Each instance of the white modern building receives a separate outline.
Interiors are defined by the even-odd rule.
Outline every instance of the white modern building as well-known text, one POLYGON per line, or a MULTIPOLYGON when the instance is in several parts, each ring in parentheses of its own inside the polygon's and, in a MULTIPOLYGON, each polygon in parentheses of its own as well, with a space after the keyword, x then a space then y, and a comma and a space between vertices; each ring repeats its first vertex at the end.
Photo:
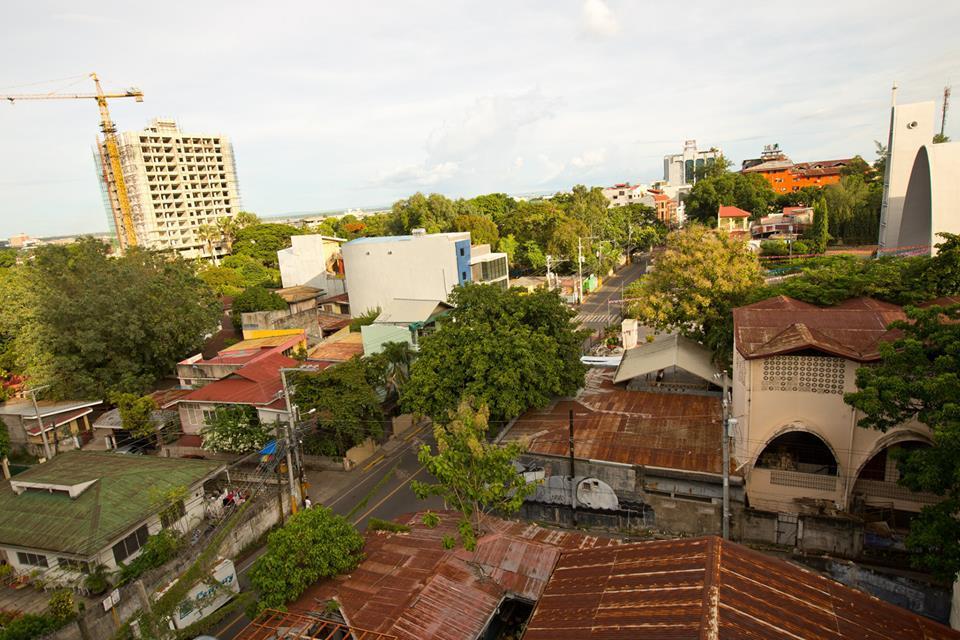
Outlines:
MULTIPOLYGON (((119 133, 118 140, 124 182, 130 203, 134 234, 138 245, 153 249, 174 251, 188 259, 224 254, 227 248, 218 242, 210 242, 200 237, 199 228, 233 216, 240 211, 240 199, 233 150, 227 137, 219 134, 181 132, 174 120, 154 119, 144 131, 119 133)), ((119 239, 121 248, 126 249, 127 240, 114 177, 103 144, 99 148, 100 176, 111 229, 119 239)))
POLYGON ((283 287, 308 286, 323 290, 329 296, 342 294, 346 292, 343 273, 343 262, 341 254, 341 246, 346 239, 313 234, 309 235, 291 236, 292 246, 277 252, 283 287))
POLYGON ((352 314, 358 316, 375 309, 385 309, 396 299, 446 301, 454 287, 472 282, 506 283, 507 255, 502 253, 492 253, 479 247, 475 257, 468 232, 427 234, 421 229, 415 229, 411 235, 358 238, 341 246, 348 295, 352 314))
POLYGON ((899 237, 905 199, 915 160, 922 146, 932 143, 935 114, 935 102, 927 102, 897 105, 892 105, 888 143, 880 226, 879 245, 881 249, 895 248, 901 245, 899 237))
POLYGON ((668 184, 678 186, 686 186, 693 185, 696 181, 696 169, 703 167, 713 162, 722 155, 721 149, 714 147, 701 151, 697 149, 696 140, 685 140, 683 152, 676 154, 672 154, 664 156, 664 179, 668 184))

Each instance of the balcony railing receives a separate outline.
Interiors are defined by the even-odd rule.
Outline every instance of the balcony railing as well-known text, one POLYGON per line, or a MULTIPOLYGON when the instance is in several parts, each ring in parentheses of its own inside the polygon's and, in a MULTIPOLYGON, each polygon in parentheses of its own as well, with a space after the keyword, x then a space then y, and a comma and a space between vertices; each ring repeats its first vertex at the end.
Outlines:
POLYGON ((802 488, 824 491, 836 491, 837 485, 837 476, 807 473, 777 469, 770 469, 770 483, 773 485, 802 488))
POLYGON ((914 492, 909 489, 894 482, 858 479, 854 486, 854 494, 861 494, 868 498, 882 498, 888 500, 899 500, 912 502, 925 505, 932 505, 942 501, 941 497, 930 493, 914 492))

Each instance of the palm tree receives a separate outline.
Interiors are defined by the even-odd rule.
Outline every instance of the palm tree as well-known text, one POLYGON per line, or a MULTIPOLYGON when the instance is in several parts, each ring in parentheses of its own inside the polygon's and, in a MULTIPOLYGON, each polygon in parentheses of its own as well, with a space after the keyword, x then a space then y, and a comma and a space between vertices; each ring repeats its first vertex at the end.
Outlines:
POLYGON ((381 353, 386 363, 386 379, 389 386, 393 388, 394 392, 399 395, 401 389, 409 379, 410 373, 410 368, 415 356, 415 352, 407 342, 388 342, 383 344, 381 353))
POLYGON ((223 240, 223 235, 218 225, 211 225, 202 225, 197 228, 197 236, 206 243, 209 253, 213 259, 215 265, 219 266, 219 260, 214 247, 214 243, 219 243, 223 240))

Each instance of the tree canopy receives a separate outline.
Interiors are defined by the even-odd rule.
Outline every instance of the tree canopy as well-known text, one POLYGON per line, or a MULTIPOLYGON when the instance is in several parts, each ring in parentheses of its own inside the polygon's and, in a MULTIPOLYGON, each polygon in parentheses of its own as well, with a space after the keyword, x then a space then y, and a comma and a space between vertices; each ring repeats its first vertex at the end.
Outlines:
POLYGON ((244 255, 255 259, 263 265, 270 268, 278 268, 278 262, 277 251, 291 246, 291 237, 303 233, 300 229, 287 224, 269 223, 260 223, 246 226, 238 230, 235 235, 235 240, 232 245, 232 252, 236 255, 244 255))
POLYGON ((103 398, 116 391, 140 394, 147 390, 155 381, 172 370, 177 361, 200 347, 205 336, 215 330, 222 310, 210 288, 195 276, 192 266, 180 259, 141 249, 132 249, 121 257, 107 256, 108 247, 97 240, 84 239, 67 246, 42 246, 35 249, 32 260, 8 270, 11 274, 0 283, 0 336, 5 336, 17 372, 29 377, 34 385, 51 384, 50 395, 55 398, 103 398))
POLYGON ((776 195, 769 183, 763 176, 757 173, 748 173, 730 172, 725 167, 730 165, 724 157, 721 162, 714 163, 702 179, 697 180, 686 199, 686 214, 688 219, 708 224, 715 221, 720 206, 734 206, 752 213, 756 218, 764 215, 776 201, 776 195))
POLYGON ((902 332, 901 338, 879 345, 881 360, 878 365, 858 368, 856 379, 858 391, 846 395, 844 400, 864 413, 857 425, 884 431, 915 418, 932 430, 933 446, 910 450, 899 459, 900 483, 912 490, 930 492, 942 497, 944 501, 932 506, 926 506, 912 522, 906 545, 916 552, 915 563, 951 581, 960 569, 960 521, 956 516, 960 508, 960 405, 956 402, 960 394, 960 307, 933 307, 926 309, 906 308, 908 320, 896 322, 891 327, 902 332))
POLYGON ((313 410, 317 427, 304 438, 304 446, 312 454, 342 456, 348 449, 361 443, 368 438, 379 438, 382 434, 383 415, 377 389, 384 384, 384 371, 380 368, 380 362, 355 356, 349 361, 334 365, 317 373, 298 372, 290 376, 290 383, 294 390, 292 398, 304 417, 313 410))
POLYGON ((140 396, 130 393, 119 393, 114 395, 112 401, 117 407, 121 420, 121 427, 136 438, 144 438, 157 436, 158 426, 153 419, 153 414, 158 408, 156 401, 151 396, 140 396))
POLYGON ((283 527, 269 534, 266 553, 255 561, 249 573, 251 583, 258 593, 258 609, 279 608, 296 599, 310 586, 322 578, 328 578, 354 569, 362 559, 363 538, 345 518, 335 514, 327 507, 315 506, 292 515, 283 527))
POLYGON ((463 397, 467 396, 488 407, 495 420, 500 421, 515 417, 531 407, 543 407, 555 397, 573 394, 583 383, 585 368, 580 361, 580 347, 585 335, 570 322, 573 315, 556 293, 540 289, 530 294, 516 289, 504 290, 489 285, 468 285, 454 289, 450 301, 455 307, 438 329, 421 340, 419 353, 411 368, 410 378, 400 396, 405 410, 426 415, 441 423, 449 422, 463 397))
POLYGON ((204 448, 212 451, 243 454, 258 450, 270 440, 273 426, 262 424, 254 407, 247 405, 220 405, 211 413, 205 414, 205 425, 201 431, 204 448))
POLYGON ((287 310, 288 304, 275 292, 260 286, 254 286, 246 289, 240 294, 234 298, 231 309, 233 323, 238 328, 242 327, 242 313, 277 310, 287 310))
POLYGON ((484 517, 493 511, 509 514, 518 511, 524 500, 535 488, 534 483, 529 483, 514 469, 513 462, 526 448, 520 443, 498 445, 487 442, 488 412, 485 407, 473 408, 467 399, 460 403, 453 421, 444 426, 436 425, 433 429, 437 444, 437 454, 433 453, 429 445, 422 445, 418 455, 419 462, 437 482, 433 483, 413 481, 414 492, 422 499, 432 496, 439 496, 462 516, 459 530, 462 544, 469 550, 474 550, 477 536, 481 534, 484 517))
POLYGON ((757 259, 742 241, 699 225, 694 224, 668 235, 666 252, 657 260, 655 269, 628 287, 625 296, 633 300, 626 308, 625 315, 662 331, 675 331, 714 348, 719 362, 724 363, 728 360, 731 346, 726 346, 726 328, 733 308, 745 303, 763 284, 760 267, 757 259))

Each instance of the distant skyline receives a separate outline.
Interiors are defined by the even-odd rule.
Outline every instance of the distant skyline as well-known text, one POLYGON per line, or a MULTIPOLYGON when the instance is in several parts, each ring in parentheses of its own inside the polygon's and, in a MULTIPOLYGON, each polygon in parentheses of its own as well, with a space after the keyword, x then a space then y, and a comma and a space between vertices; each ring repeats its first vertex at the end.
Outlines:
MULTIPOLYGON (((891 84, 898 82, 898 102, 936 100, 938 125, 943 87, 960 78, 960 46, 953 31, 960 20, 960 3, 887 1, 671 3, 618 0, 534 0, 530 2, 290 3, 169 1, 161 6, 110 0, 95 4, 41 0, 10 4, 0 26, 0 93, 90 92, 93 84, 83 75, 95 70, 108 90, 139 86, 146 101, 116 100, 109 107, 119 130, 140 130, 155 117, 175 117, 183 130, 229 135, 234 146, 243 208, 263 216, 387 204, 421 190, 459 198, 496 191, 511 193, 569 189, 573 184, 604 185, 662 178, 662 156, 681 151, 685 139, 696 139, 699 147, 719 146, 735 164, 775 142, 795 161, 874 155, 874 139, 886 143, 891 84)), ((0 238, 21 233, 43 236, 105 231, 108 226, 93 159, 99 119, 94 101, 25 102, 0 105, 0 238)), ((947 134, 960 136, 960 104, 948 115, 947 134)))

